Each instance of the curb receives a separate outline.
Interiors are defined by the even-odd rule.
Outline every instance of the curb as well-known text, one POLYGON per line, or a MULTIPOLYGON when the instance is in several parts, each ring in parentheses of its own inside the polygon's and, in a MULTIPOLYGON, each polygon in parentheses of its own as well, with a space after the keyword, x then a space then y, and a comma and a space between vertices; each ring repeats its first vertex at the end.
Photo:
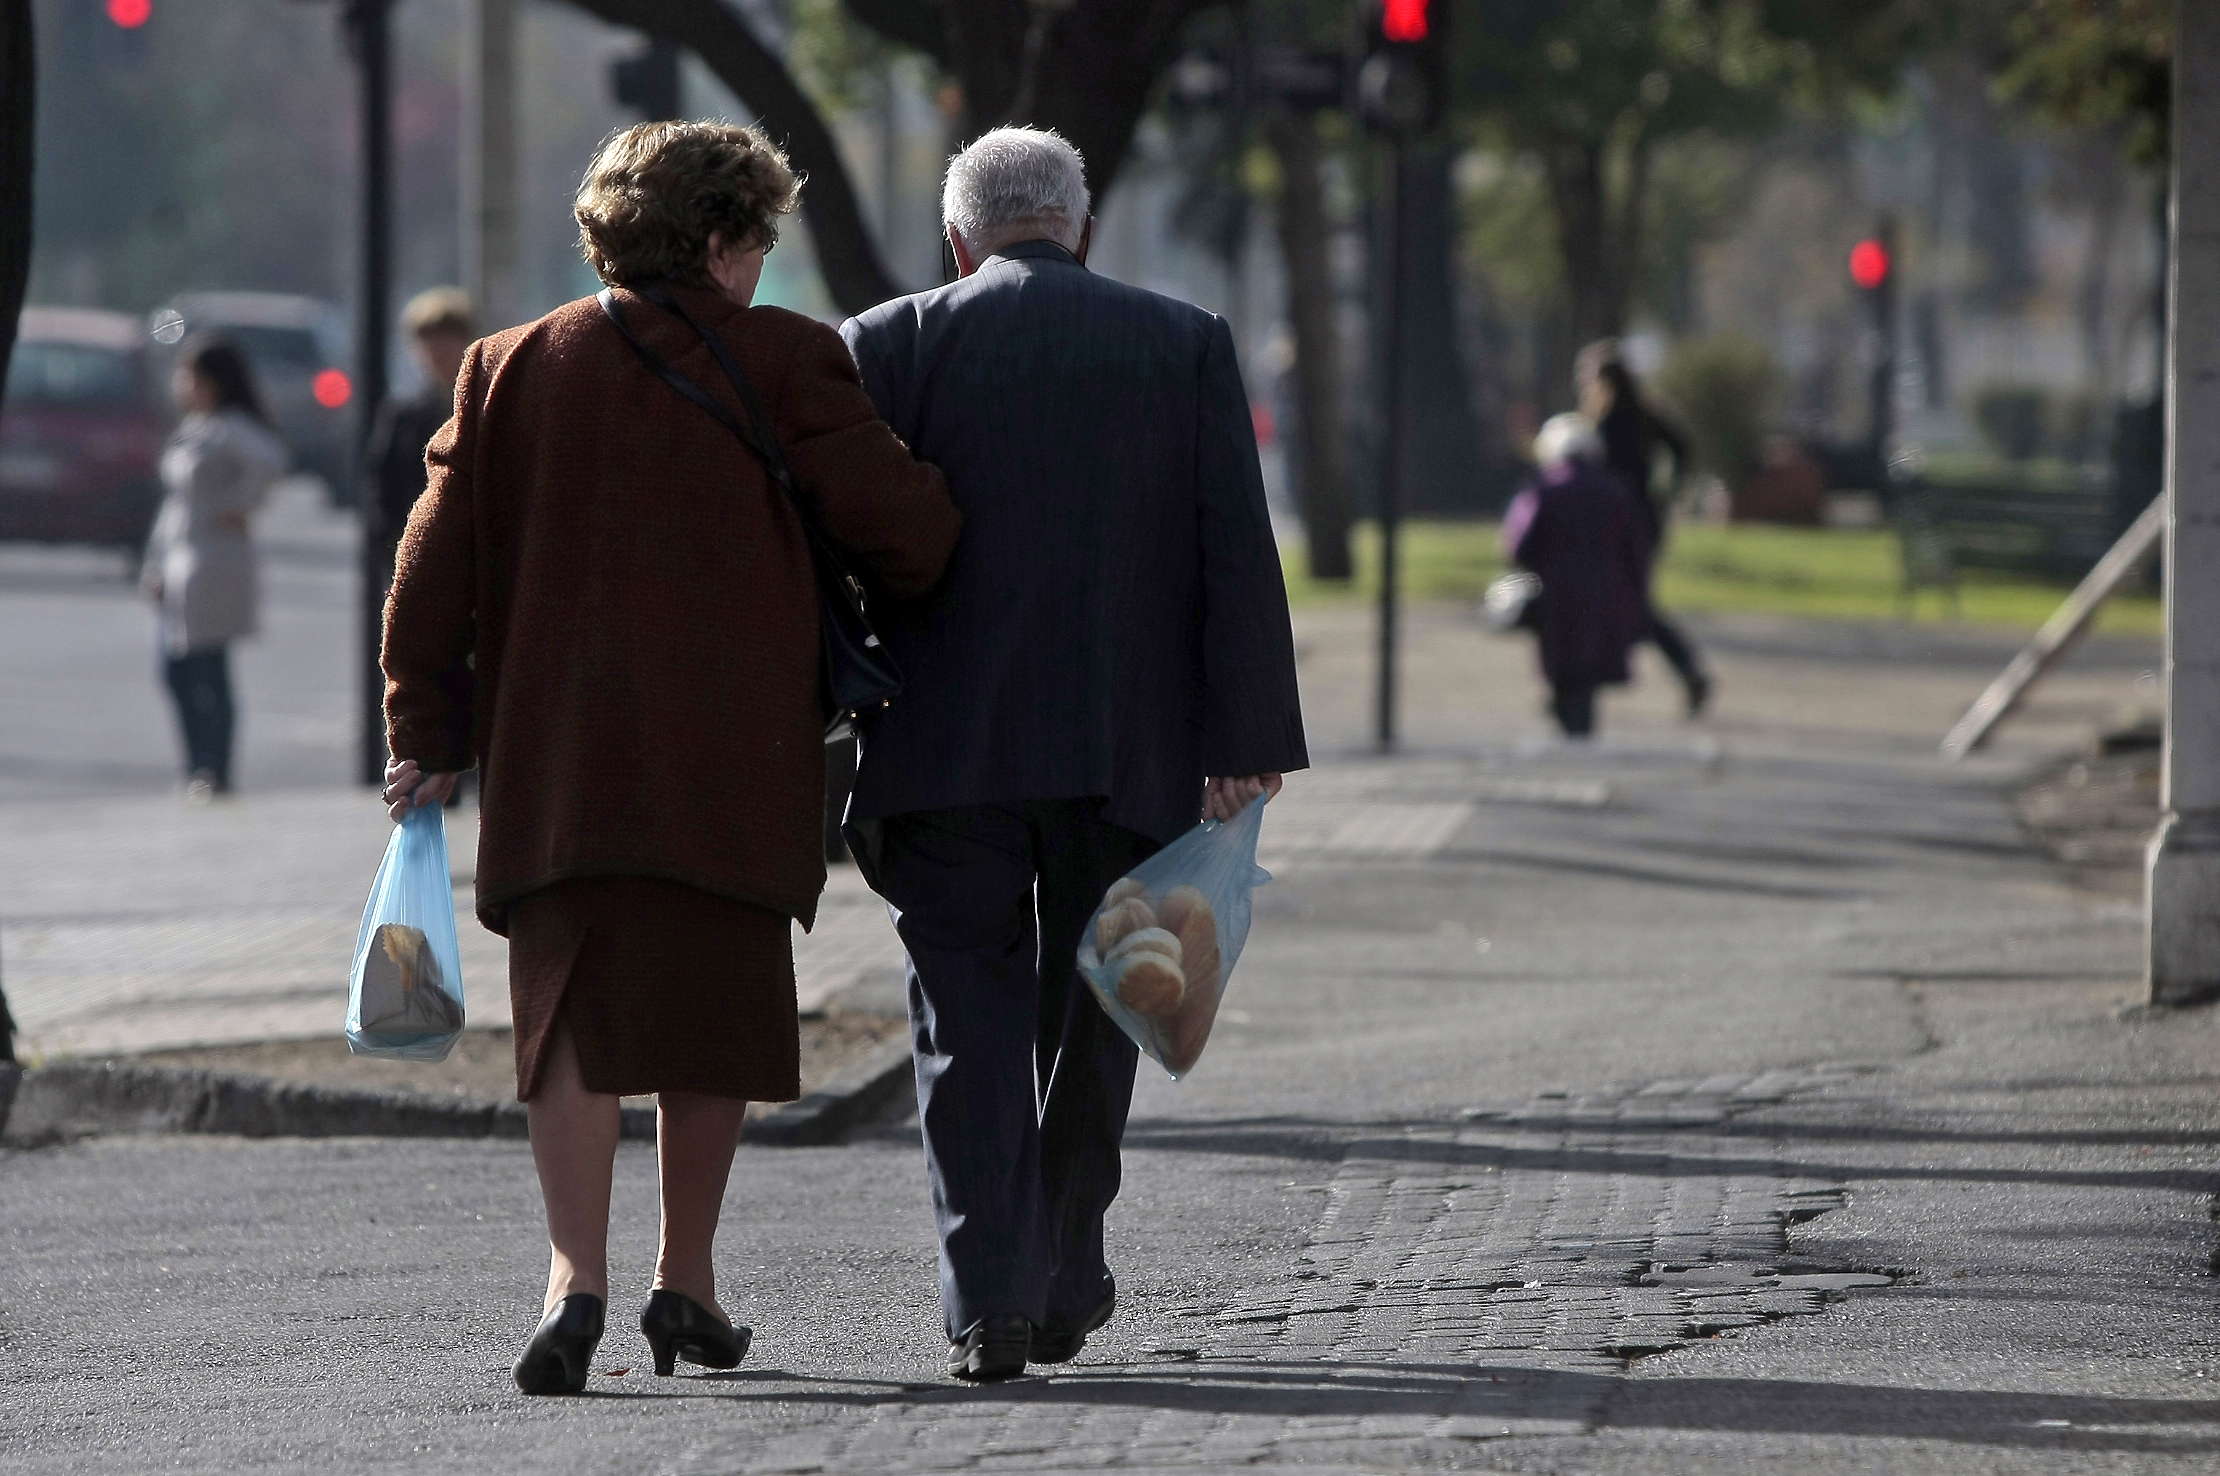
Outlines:
POLYGON ((849 1066, 818 1090, 749 1124, 743 1134, 743 1146, 794 1147, 828 1144, 890 1103, 913 1078, 912 1047, 906 1030, 849 1066))
MULTIPOLYGON (((196 1133, 256 1138, 366 1136, 526 1139, 528 1134, 525 1104, 445 1099, 425 1094, 332 1088, 235 1074, 96 1061, 59 1063, 26 1071, 0 1064, 0 1141, 13 1148, 39 1147, 91 1134, 196 1133)), ((825 1145, 893 1100, 911 1076, 910 1045, 906 1034, 883 1044, 818 1090, 747 1125, 742 1143, 773 1147, 825 1145)), ((652 1142, 657 1138, 655 1110, 630 1106, 622 1110, 621 1139, 652 1142)))
MULTIPOLYGON (((98 1133, 190 1133, 261 1137, 385 1136, 525 1139, 527 1122, 523 1103, 454 1101, 417 1093, 346 1090, 224 1073, 99 1062, 69 1062, 25 1071, 5 1126, 8 1146, 33 1147, 98 1133)), ((654 1112, 635 1108, 625 1110, 621 1136, 653 1141, 654 1112)))

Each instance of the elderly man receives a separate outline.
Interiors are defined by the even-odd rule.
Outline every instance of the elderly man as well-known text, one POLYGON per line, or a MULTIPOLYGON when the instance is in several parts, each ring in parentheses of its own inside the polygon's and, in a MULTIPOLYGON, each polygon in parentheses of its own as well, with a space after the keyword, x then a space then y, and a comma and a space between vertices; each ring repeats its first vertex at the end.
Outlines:
POLYGON ((1120 1182, 1119 1148, 1134 1082, 1137 1052, 1088 995, 1074 964, 1080 933, 1109 884, 1208 813, 1226 818, 1306 762, 1284 585, 1267 516, 1248 406, 1226 322, 1196 307, 1114 283, 1085 269, 1092 223, 1081 157, 1054 132, 1007 128, 984 135, 950 163, 942 209, 960 280, 866 312, 842 328, 877 408, 919 457, 942 467, 967 530, 935 595, 888 611, 881 633, 906 675, 906 690, 866 735, 848 823, 852 849, 891 908, 906 949, 918 1099, 937 1225, 950 1372, 979 1381, 1070 1358, 1115 1309, 1102 1224, 1120 1182))

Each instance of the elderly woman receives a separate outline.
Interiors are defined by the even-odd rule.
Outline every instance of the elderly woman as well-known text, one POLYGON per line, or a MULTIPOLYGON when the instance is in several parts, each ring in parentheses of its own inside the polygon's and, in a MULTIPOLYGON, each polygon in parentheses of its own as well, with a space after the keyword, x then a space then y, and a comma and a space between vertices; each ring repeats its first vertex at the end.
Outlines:
POLYGON ((1506 513, 1502 534, 1505 556, 1538 576, 1542 586, 1535 617, 1540 664, 1551 691, 1550 712, 1567 738, 1587 738, 1594 732, 1597 690, 1629 680, 1629 653, 1646 626, 1647 545, 1632 495, 1604 463, 1604 444, 1593 426, 1579 414, 1562 414, 1544 423, 1533 447, 1540 475, 1516 496, 1506 513))
POLYGON ((231 790, 235 711, 228 661, 229 645, 257 629, 259 585, 249 521, 289 462, 287 450, 271 429, 245 358, 229 340, 203 335, 186 340, 177 354, 173 390, 184 414, 159 464, 166 495, 150 534, 140 583, 158 607, 165 679, 176 707, 183 741, 188 799, 200 803, 231 790))
MULTIPOLYGON (((592 298, 471 345, 458 378, 455 415, 429 444, 430 480, 400 543, 384 641, 392 812, 442 799, 474 761, 483 779, 476 907, 485 926, 509 938, 518 1094, 526 1103, 553 1251, 542 1320, 513 1371, 526 1393, 578 1392, 602 1330, 608 1284, 605 1254, 620 1095, 657 1094, 661 1251, 641 1324, 661 1375, 679 1358, 715 1369, 737 1364, 750 1338, 718 1304, 711 1245, 746 1102, 796 1096, 799 1052, 789 920, 811 921, 825 879, 819 839, 824 765, 818 598, 799 511, 726 425, 654 372, 592 298)), ((936 582, 961 523, 937 470, 918 462, 876 415, 838 334, 808 317, 749 303, 798 184, 779 150, 753 128, 672 121, 615 134, 592 163, 574 205, 584 252, 641 344, 745 421, 741 400, 688 316, 723 343, 767 407, 789 466, 827 531, 889 595, 914 597, 936 582)))

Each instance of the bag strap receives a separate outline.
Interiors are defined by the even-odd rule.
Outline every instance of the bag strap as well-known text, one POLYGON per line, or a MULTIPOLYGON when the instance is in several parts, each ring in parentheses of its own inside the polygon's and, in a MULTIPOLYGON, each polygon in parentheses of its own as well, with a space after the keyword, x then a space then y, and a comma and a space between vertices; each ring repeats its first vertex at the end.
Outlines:
POLYGON ((753 425, 747 428, 700 385, 681 372, 637 336, 609 287, 596 294, 600 309, 647 366, 689 400, 720 422, 764 464, 766 471, 796 511, 812 541, 832 552, 813 500, 802 492, 783 456, 775 431, 753 386, 718 336, 710 332, 678 301, 656 285, 631 289, 686 321, 711 350, 733 386, 753 425))

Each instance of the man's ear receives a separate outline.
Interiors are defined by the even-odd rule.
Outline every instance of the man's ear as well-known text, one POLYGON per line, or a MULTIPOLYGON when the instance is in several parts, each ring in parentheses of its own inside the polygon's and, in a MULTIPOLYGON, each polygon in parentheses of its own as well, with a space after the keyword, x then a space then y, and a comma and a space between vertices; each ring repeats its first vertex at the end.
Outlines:
POLYGON ((1074 253, 1075 258, 1082 266, 1086 263, 1091 246, 1092 234, 1095 224, 1095 218, 1090 214, 1084 222, 1077 248, 1074 253))
POLYGON ((972 275, 978 268, 979 264, 959 229, 952 225, 946 226, 946 233, 956 264, 958 279, 972 275))

